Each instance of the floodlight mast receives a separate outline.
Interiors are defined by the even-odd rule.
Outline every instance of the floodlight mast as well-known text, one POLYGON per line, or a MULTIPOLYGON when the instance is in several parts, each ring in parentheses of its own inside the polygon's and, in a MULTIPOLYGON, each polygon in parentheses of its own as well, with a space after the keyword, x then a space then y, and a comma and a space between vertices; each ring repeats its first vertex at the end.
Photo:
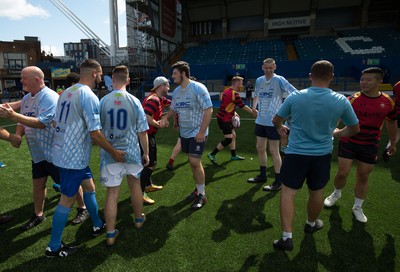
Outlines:
POLYGON ((62 0, 50 0, 50 2, 76 26, 80 30, 90 39, 96 44, 103 53, 110 57, 110 62, 113 67, 116 63, 116 50, 119 46, 118 29, 118 13, 117 0, 109 0, 110 29, 111 44, 110 46, 106 43, 98 36, 84 23, 64 4, 62 0))

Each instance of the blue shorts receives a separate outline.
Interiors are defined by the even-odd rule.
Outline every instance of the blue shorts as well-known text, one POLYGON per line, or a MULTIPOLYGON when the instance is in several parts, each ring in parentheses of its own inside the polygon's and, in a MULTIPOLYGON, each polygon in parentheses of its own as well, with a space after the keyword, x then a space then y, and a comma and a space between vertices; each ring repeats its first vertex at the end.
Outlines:
POLYGON ((256 125, 254 130, 254 134, 259 137, 266 138, 270 140, 280 140, 280 136, 275 127, 271 126, 265 126, 257 124, 256 125))
POLYGON ((32 177, 33 179, 37 179, 50 176, 53 180, 55 183, 60 184, 60 175, 58 170, 56 166, 48 161, 45 160, 37 163, 32 162, 32 177))
POLYGON ((195 138, 184 138, 180 137, 181 140, 182 152, 187 154, 192 157, 196 157, 199 158, 201 157, 206 145, 207 138, 207 136, 205 141, 201 143, 196 142, 195 138))
POLYGON ((288 187, 297 190, 301 188, 305 180, 310 190, 314 191, 322 189, 325 187, 330 178, 331 154, 324 155, 320 156, 312 156, 293 154, 286 154, 284 158, 280 174, 281 179, 283 184, 288 187))
POLYGON ((68 197, 72 197, 76 195, 83 180, 92 179, 93 177, 92 173, 89 167, 87 167, 83 169, 78 170, 72 169, 67 169, 59 167, 58 167, 60 175, 60 190, 62 194, 67 196, 68 197))

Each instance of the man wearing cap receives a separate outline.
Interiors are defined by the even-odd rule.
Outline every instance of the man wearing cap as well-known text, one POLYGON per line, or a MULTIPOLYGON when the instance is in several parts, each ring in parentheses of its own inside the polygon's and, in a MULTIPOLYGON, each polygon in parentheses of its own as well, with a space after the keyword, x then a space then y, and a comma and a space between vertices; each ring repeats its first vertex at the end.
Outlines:
POLYGON ((143 170, 140 176, 142 191, 144 192, 143 197, 144 204, 148 204, 150 205, 155 203, 154 199, 149 198, 146 193, 161 190, 163 186, 158 186, 152 183, 151 176, 157 163, 157 152, 155 135, 159 128, 163 128, 167 126, 161 126, 160 121, 164 107, 170 107, 171 101, 166 98, 168 92, 170 88, 168 79, 162 76, 155 78, 153 83, 153 87, 151 90, 151 94, 144 99, 142 103, 145 112, 149 127, 148 134, 149 158, 149 163, 143 170))

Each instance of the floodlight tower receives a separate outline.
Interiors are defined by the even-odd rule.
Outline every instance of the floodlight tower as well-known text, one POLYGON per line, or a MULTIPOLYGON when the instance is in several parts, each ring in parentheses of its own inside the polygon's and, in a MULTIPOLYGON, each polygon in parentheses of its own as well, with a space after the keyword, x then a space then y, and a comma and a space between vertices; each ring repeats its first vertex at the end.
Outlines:
POLYGON ((116 51, 118 47, 119 49, 119 39, 118 18, 118 11, 117 0, 109 0, 109 6, 110 26, 110 62, 111 66, 115 66, 117 61, 116 60, 116 51))

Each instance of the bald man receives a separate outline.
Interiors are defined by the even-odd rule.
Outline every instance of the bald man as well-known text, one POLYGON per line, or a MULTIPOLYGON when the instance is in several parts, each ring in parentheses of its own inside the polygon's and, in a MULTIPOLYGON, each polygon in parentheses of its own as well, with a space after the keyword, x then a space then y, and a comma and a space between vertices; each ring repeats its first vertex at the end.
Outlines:
POLYGON ((21 230, 28 230, 41 223, 46 219, 44 212, 44 206, 46 195, 46 182, 49 175, 57 184, 60 180, 58 170, 52 163, 52 157, 51 155, 53 134, 54 130, 50 127, 55 114, 58 98, 57 93, 47 87, 44 82, 44 74, 41 69, 35 66, 28 66, 21 71, 21 81, 24 89, 29 93, 22 98, 20 113, 15 112, 12 106, 6 103, 0 107, 0 117, 8 118, 18 123, 15 134, 21 137, 25 135, 30 151, 32 159, 33 196, 34 208, 34 213, 26 224, 21 225, 21 230))

